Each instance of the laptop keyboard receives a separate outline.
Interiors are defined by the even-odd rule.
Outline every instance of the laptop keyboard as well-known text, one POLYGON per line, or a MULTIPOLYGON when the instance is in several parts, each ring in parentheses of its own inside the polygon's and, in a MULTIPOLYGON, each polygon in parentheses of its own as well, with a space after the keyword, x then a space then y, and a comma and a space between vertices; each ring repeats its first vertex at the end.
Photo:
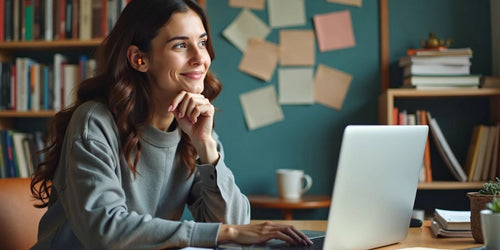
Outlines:
POLYGON ((283 243, 271 246, 270 249, 292 249, 296 250, 303 249, 313 250, 318 249, 323 249, 323 245, 325 237, 324 236, 322 237, 317 237, 310 240, 313 242, 313 245, 309 246, 293 246, 286 243, 283 243))

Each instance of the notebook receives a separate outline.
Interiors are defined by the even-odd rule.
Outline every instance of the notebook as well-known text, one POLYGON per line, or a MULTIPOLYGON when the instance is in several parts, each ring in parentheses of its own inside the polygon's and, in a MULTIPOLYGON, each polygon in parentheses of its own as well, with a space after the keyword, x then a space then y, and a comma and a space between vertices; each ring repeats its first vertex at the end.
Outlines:
MULTIPOLYGON (((424 149, 428 133, 428 127, 419 125, 413 126, 373 125, 350 125, 345 128, 342 140, 332 196, 332 200, 328 217, 327 229, 323 237, 314 237, 315 244, 310 247, 304 247, 300 249, 369 249, 397 243, 405 239, 407 235, 416 194, 420 171, 422 166, 424 149)), ((273 240, 264 245, 254 246, 242 246, 242 248, 262 248, 266 249, 283 248, 292 248, 281 241, 273 240)), ((234 244, 226 247, 234 249, 234 244)))

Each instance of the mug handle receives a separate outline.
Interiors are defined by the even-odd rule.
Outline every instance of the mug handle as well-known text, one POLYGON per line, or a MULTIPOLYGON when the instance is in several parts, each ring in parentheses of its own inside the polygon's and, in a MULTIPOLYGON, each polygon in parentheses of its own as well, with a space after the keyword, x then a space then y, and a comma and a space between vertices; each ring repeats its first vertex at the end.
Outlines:
POLYGON ((303 178, 306 182, 306 185, 302 188, 301 193, 302 194, 303 194, 309 190, 311 188, 312 184, 312 179, 310 175, 306 174, 305 173, 302 177, 302 180, 303 178))

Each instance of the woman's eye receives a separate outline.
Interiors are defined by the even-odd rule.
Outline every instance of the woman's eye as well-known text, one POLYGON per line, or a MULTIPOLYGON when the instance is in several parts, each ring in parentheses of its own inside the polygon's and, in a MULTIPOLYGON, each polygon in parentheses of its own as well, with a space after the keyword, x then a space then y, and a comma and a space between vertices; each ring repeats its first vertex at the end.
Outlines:
POLYGON ((207 43, 207 40, 202 40, 201 42, 200 40, 199 46, 202 47, 206 47, 207 43))
POLYGON ((182 48, 186 48, 187 47, 185 43, 181 43, 174 45, 174 48, 178 49, 182 48))

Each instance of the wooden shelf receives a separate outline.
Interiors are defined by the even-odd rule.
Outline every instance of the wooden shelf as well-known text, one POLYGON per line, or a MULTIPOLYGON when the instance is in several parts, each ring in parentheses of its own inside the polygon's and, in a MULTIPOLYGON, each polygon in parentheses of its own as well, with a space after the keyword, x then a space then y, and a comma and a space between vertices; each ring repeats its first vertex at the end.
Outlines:
POLYGON ((393 124, 392 118, 392 114, 395 103, 395 99, 430 98, 440 98, 465 97, 469 98, 482 97, 490 98, 490 106, 492 107, 490 111, 491 121, 500 121, 500 109, 497 108, 500 106, 500 89, 492 88, 481 89, 465 90, 460 89, 438 90, 427 90, 405 89, 389 89, 383 92, 379 97, 379 124, 393 124))
POLYGON ((42 50, 50 50, 71 49, 88 48, 97 47, 102 41, 102 39, 80 40, 74 39, 69 40, 65 40, 43 41, 27 41, 5 42, 0 42, 0 50, 6 51, 27 50, 39 51, 42 50))
POLYGON ((14 111, 0 111, 0 118, 45 118, 49 118, 54 116, 56 112, 54 111, 28 111, 22 112, 12 110, 14 111))
POLYGON ((473 190, 477 189, 477 190, 481 189, 483 185, 486 182, 464 182, 444 181, 435 181, 431 182, 420 182, 418 185, 418 189, 421 190, 456 190, 460 189, 462 190, 466 190, 470 189, 473 190))
POLYGON ((423 98, 446 97, 463 97, 486 96, 495 96, 500 95, 500 89, 492 88, 481 88, 477 89, 460 89, 438 90, 427 90, 405 89, 388 89, 384 94, 388 96, 395 97, 409 98, 413 97, 418 98, 423 98))

